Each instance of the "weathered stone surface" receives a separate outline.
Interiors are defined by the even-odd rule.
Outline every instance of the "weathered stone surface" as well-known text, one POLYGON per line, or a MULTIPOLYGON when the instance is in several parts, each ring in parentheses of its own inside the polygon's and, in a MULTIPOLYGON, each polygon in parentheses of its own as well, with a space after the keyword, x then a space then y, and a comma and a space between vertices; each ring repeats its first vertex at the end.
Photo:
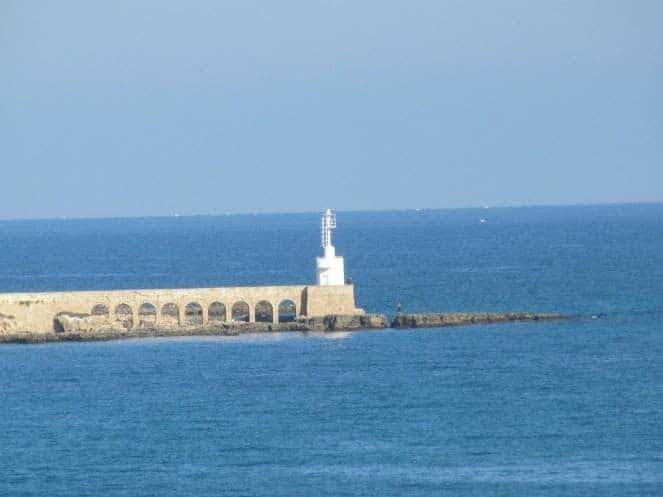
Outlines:
POLYGON ((230 336, 248 333, 294 332, 318 332, 347 331, 367 329, 384 328, 388 326, 388 321, 385 315, 332 315, 316 318, 301 318, 296 321, 287 323, 235 322, 215 322, 202 326, 186 326, 139 327, 128 330, 116 322, 114 326, 102 316, 96 316, 87 314, 61 313, 56 318, 55 332, 41 333, 33 333, 25 332, 0 334, 0 343, 33 343, 55 341, 88 341, 148 337, 201 336, 230 336))
POLYGON ((364 329, 376 329, 389 327, 389 323, 385 315, 377 314, 351 315, 342 315, 335 314, 300 320, 300 322, 306 326, 308 331, 348 331, 364 329))
POLYGON ((54 330, 56 333, 71 332, 95 332, 112 331, 113 327, 107 318, 102 316, 78 313, 63 312, 58 314, 54 319, 54 330))
POLYGON ((432 327, 439 327, 495 323, 515 321, 528 321, 551 320, 565 319, 566 316, 555 313, 506 312, 508 313, 432 313, 400 314, 395 317, 391 324, 392 328, 409 328, 432 327))
POLYGON ((327 325, 329 331, 338 330, 369 329, 374 329, 385 328, 389 326, 388 320, 385 315, 377 314, 369 314, 367 315, 337 315, 327 316, 327 325))
POLYGON ((4 314, 0 313, 0 334, 7 333, 11 333, 15 331, 17 327, 17 323, 14 316, 4 314))
POLYGON ((43 333, 71 331, 91 331, 101 326, 97 319, 107 319, 113 329, 119 326, 127 331, 145 327, 156 328, 175 325, 181 328, 201 325, 206 326, 218 320, 230 322, 241 317, 234 310, 244 309, 243 318, 251 322, 261 321, 279 321, 278 310, 281 305, 286 303, 290 320, 293 315, 301 317, 324 316, 328 314, 364 314, 363 310, 355 308, 353 285, 325 286, 287 286, 130 290, 77 292, 19 293, 12 294, 0 293, 0 322, 0 333, 43 333))
MULTIPOLYGON (((0 332, 0 343, 33 343, 49 341, 76 341, 109 340, 125 338, 154 337, 233 335, 248 333, 295 332, 320 332, 351 331, 387 328, 389 323, 385 315, 379 314, 366 314, 356 315, 334 314, 311 318, 301 317, 292 322, 282 323, 274 323, 231 321, 226 322, 212 321, 205 325, 183 326, 163 320, 160 325, 140 326, 129 329, 124 328, 120 322, 110 320, 105 316, 81 313, 64 312, 57 315, 54 321, 54 332, 34 333, 21 331, 11 327, 11 316, 0 314, 0 326, 6 326, 6 331, 0 332)), ((566 319, 564 315, 552 313, 507 312, 509 313, 440 313, 400 314, 396 316, 391 324, 392 328, 406 328, 439 327, 495 323, 515 321, 530 321, 566 319)))

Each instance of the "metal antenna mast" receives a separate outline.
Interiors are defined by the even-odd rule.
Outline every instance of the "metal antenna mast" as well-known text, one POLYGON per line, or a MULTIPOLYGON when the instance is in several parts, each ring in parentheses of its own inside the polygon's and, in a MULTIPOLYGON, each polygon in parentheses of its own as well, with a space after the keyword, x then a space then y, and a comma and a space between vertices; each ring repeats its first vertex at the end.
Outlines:
POLYGON ((334 213, 328 208, 323 215, 321 219, 321 244, 323 248, 332 247, 332 237, 331 239, 332 232, 336 227, 336 218, 334 213))

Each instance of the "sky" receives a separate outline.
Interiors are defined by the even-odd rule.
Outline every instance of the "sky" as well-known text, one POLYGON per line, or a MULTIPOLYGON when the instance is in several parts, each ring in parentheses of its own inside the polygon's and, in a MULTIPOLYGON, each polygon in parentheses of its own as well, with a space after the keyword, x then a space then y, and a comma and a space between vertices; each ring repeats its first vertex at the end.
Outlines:
POLYGON ((165 0, 63 1, 3 0, 0 4, 0 218, 107 217, 317 211, 327 207, 345 210, 643 202, 663 202, 663 1, 638 1, 375 1, 185 1, 165 0))

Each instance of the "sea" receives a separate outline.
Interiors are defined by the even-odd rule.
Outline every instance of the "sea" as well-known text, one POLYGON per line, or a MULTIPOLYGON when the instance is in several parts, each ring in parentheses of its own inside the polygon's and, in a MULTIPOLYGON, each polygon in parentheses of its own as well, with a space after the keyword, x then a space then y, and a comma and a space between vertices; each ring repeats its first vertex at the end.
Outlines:
MULTIPOLYGON (((277 333, 222 337, 150 338, 85 343, 7 344, 0 346, 0 496, 436 496, 663 496, 663 204, 422 210, 383 212, 338 212, 334 243, 355 286, 358 307, 393 317, 400 302, 404 312, 449 311, 556 311, 573 317, 568 320, 425 329, 368 331, 349 333, 277 333)), ((315 283, 315 256, 320 253, 319 213, 299 214, 25 221, 0 221, 0 292, 299 284, 315 283)))

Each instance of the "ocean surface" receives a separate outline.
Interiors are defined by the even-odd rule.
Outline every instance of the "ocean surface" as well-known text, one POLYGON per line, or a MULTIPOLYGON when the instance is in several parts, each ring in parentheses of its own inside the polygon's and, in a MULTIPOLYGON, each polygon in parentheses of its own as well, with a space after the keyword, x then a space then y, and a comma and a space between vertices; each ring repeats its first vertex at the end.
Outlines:
MULTIPOLYGON (((0 346, 0 496, 433 496, 663 496, 663 205, 437 210, 339 214, 335 243, 356 286, 357 304, 369 311, 393 314, 399 301, 405 311, 557 311, 575 315, 576 320, 451 328, 305 335, 294 333, 232 337, 127 340, 110 342, 0 346)), ((289 284, 313 282, 319 245, 319 214, 0 222, 0 291, 28 291, 289 284)))

